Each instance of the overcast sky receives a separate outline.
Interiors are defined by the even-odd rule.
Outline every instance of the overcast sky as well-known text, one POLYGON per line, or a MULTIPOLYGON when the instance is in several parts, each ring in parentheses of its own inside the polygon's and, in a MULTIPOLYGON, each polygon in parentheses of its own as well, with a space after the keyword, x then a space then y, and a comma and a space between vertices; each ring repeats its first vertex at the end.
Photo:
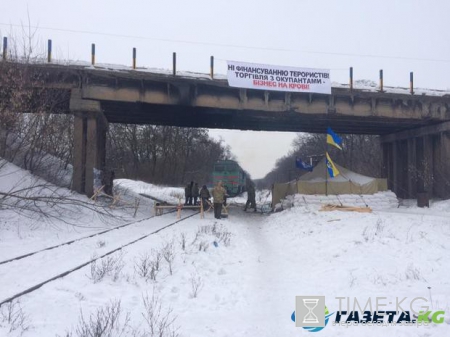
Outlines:
MULTIPOLYGON (((28 25, 28 15, 33 26, 38 26, 37 37, 44 50, 48 37, 53 40, 55 58, 90 61, 90 43, 96 43, 97 62, 131 65, 131 49, 136 46, 138 53, 138 66, 171 68, 172 52, 177 51, 177 69, 209 73, 209 55, 216 57, 216 72, 226 74, 226 60, 231 60, 289 66, 331 69, 331 81, 348 83, 348 67, 353 66, 355 79, 369 79, 377 81, 379 69, 384 69, 384 85, 409 87, 409 72, 414 70, 416 87, 439 89, 450 89, 450 0, 380 0, 376 1, 348 0, 279 0, 275 1, 253 0, 176 0, 129 0, 125 1, 103 0, 0 0, 0 32, 2 36, 20 35, 20 24, 28 25)), ((215 137, 221 137, 229 144, 243 166, 256 178, 263 177, 273 166, 277 158, 287 153, 296 134, 215 130, 211 134, 215 137)))

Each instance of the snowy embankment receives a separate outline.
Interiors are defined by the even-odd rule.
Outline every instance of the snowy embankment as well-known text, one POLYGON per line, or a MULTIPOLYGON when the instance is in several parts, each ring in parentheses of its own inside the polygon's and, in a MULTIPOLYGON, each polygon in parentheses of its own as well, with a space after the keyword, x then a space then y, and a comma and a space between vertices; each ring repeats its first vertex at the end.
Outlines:
MULTIPOLYGON (((203 220, 197 215, 166 229, 93 264, 51 283, 21 298, 20 303, 14 302, 14 317, 25 319, 23 324, 13 327, 6 317, 10 309, 6 306, 0 309, 0 336, 48 337, 56 335, 78 337, 80 330, 120 305, 121 313, 117 318, 118 326, 126 330, 121 336, 137 336, 132 332, 149 333, 151 323, 156 326, 167 316, 166 332, 178 327, 179 335, 185 337, 216 336, 220 337, 241 336, 296 336, 309 334, 291 321, 296 295, 324 295, 330 313, 338 310, 335 297, 348 296, 362 300, 382 296, 388 299, 422 297, 429 299, 433 310, 446 310, 445 323, 418 327, 340 327, 329 324, 320 332, 321 336, 377 337, 384 334, 391 336, 447 336, 450 328, 450 281, 447 274, 450 269, 450 201, 441 201, 424 210, 411 206, 401 206, 395 209, 376 210, 372 213, 320 212, 318 204, 299 205, 269 216, 244 212, 238 207, 230 207, 229 219, 216 221, 210 211, 203 220)), ((45 275, 50 275, 57 266, 68 268, 89 256, 112 249, 138 234, 149 232, 175 219, 175 214, 167 214, 161 217, 145 220, 132 230, 118 231, 111 235, 30 259, 24 259, 18 264, 4 264, 1 271, 3 293, 45 275), (34 266, 44 261, 39 271, 34 266)), ((36 240, 59 241, 56 235, 64 235, 64 228, 46 226, 41 230, 34 231, 27 226, 22 226, 21 235, 36 240)), ((170 195, 172 189, 162 189, 152 196, 170 195)), ((20 238, 16 237, 15 246, 9 245, 10 250, 20 249, 20 238)), ((191 215, 192 211, 182 210, 182 216, 191 215)), ((1 237, 0 248, 9 243, 1 237)), ((117 331, 110 336, 119 336, 117 331)))
POLYGON ((153 203, 145 199, 141 200, 135 217, 133 217, 135 210, 135 195, 122 192, 118 202, 111 208, 113 200, 101 197, 95 202, 82 195, 73 192, 65 188, 61 188, 33 175, 17 166, 0 159, 0 192, 2 197, 0 201, 0 261, 36 250, 45 248, 65 241, 74 239, 120 225, 127 222, 151 216, 153 203))
POLYGON ((133 193, 137 195, 143 194, 149 197, 164 201, 173 204, 177 204, 181 201, 184 204, 184 188, 170 187, 165 187, 139 181, 132 180, 128 179, 115 179, 114 181, 115 187, 120 191, 125 191, 133 193))

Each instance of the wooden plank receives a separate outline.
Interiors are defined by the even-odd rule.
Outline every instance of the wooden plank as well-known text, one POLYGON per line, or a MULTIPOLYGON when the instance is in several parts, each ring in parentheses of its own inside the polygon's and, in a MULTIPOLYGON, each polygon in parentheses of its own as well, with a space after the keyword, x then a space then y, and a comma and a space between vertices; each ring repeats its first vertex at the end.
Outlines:
POLYGON ((158 205, 160 206, 155 206, 155 208, 160 209, 174 209, 178 208, 185 209, 183 208, 194 209, 200 209, 201 207, 200 205, 196 206, 186 206, 182 205, 180 208, 180 205, 158 205))
POLYGON ((345 211, 352 212, 371 213, 372 211, 372 209, 368 207, 360 208, 362 207, 345 206, 329 204, 326 204, 321 207, 320 211, 345 211))

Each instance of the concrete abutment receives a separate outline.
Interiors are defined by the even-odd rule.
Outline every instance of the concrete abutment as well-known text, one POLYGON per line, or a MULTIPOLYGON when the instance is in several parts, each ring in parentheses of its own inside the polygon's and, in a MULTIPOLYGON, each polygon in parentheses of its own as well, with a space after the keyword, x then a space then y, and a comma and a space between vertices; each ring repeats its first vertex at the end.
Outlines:
POLYGON ((74 133, 73 176, 72 189, 80 193, 86 194, 89 197, 93 196, 95 188, 102 185, 102 175, 105 170, 106 152, 106 135, 108 128, 108 123, 100 108, 100 103, 95 101, 83 100, 78 90, 73 90, 70 105, 71 112, 74 114, 74 133))

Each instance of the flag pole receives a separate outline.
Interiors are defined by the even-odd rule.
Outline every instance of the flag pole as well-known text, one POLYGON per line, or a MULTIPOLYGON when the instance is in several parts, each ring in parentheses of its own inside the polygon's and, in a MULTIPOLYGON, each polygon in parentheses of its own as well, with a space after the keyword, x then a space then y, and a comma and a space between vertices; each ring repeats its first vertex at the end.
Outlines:
POLYGON ((326 196, 328 196, 328 192, 327 188, 328 182, 328 172, 327 159, 325 154, 325 164, 326 162, 325 169, 325 182, 326 180, 325 188, 326 196))
POLYGON ((327 151, 327 147, 328 143, 326 138, 325 149, 325 195, 328 196, 328 174, 327 157, 326 158, 327 151))

